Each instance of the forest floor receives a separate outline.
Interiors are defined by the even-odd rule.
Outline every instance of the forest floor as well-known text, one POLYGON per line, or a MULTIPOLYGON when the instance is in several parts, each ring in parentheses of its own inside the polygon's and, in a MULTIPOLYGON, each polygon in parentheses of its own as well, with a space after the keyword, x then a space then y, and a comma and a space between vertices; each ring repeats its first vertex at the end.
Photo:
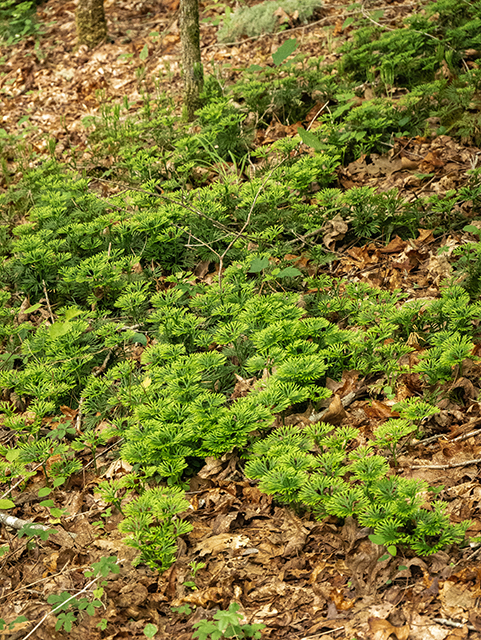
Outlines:
MULTIPOLYGON (((0 635, 13 640, 24 638, 51 608, 45 602, 49 594, 77 593, 85 586, 84 571, 106 555, 117 556, 121 572, 107 577, 103 608, 94 616, 82 615, 69 632, 56 630, 52 614, 29 636, 36 639, 79 638, 115 640, 141 638, 148 623, 157 626, 156 639, 191 640, 194 622, 212 618, 217 609, 227 610, 233 600, 241 603, 246 622, 266 624, 262 638, 308 640, 343 638, 417 640, 481 637, 479 549, 476 545, 453 546, 425 558, 409 554, 379 561, 379 549, 368 540, 369 530, 359 527, 352 518, 317 521, 280 505, 244 477, 239 456, 235 451, 217 460, 212 457, 190 482, 188 518, 195 528, 181 539, 176 561, 163 575, 131 563, 136 553, 124 544, 117 528, 122 516, 116 512, 106 517, 103 529, 95 525, 106 506, 94 492, 99 480, 120 478, 132 468, 114 457, 115 448, 99 447, 96 472, 84 456, 85 469, 56 491, 56 502, 68 511, 57 534, 29 550, 27 538, 16 538, 12 529, 3 526, 0 537, 11 549, 1 560, 0 613, 7 623, 24 614, 28 621, 19 621, 0 635), (191 561, 206 563, 193 579, 191 561), (109 621, 105 631, 97 626, 102 617, 109 621)), ((128 96, 131 113, 139 107, 141 82, 154 80, 180 104, 178 0, 151 1, 105 0, 110 41, 91 51, 75 46, 74 2, 50 0, 38 8, 39 21, 46 27, 38 48, 32 38, 1 50, 0 125, 9 135, 21 135, 37 154, 28 161, 34 166, 48 151, 49 139, 55 139, 55 157, 84 168, 93 162, 83 118, 98 115, 104 103, 128 96)), ((452 521, 472 520, 468 536, 481 535, 480 500, 481 366, 472 360, 458 377, 444 384, 445 396, 436 403, 440 411, 423 426, 426 438, 409 443, 398 459, 403 477, 421 478, 433 486, 442 486, 452 521)), ((413 298, 438 299, 441 281, 450 274, 452 252, 467 239, 463 230, 435 236, 432 229, 420 229, 416 239, 392 238, 387 246, 378 242, 343 244, 344 228, 334 224, 323 232, 323 244, 337 255, 322 271, 343 281, 368 283, 390 291, 397 289, 413 298)), ((446 135, 398 139, 384 153, 362 157, 338 169, 338 187, 369 186, 383 192, 395 187, 407 201, 462 188, 468 181, 467 171, 478 165, 481 150, 446 135), (418 174, 433 174, 427 181, 418 174)), ((327 380, 334 397, 323 419, 337 425, 352 425, 366 435, 393 414, 393 403, 420 391, 419 374, 404 374, 395 400, 373 396, 364 377, 353 371, 344 371, 341 381, 327 380)), ((265 63, 290 31, 225 46, 216 43, 215 28, 203 21, 201 31, 203 64, 228 82, 235 80, 238 68, 265 63)), ((315 22, 293 30, 301 51, 336 61, 338 45, 350 37, 349 28, 343 29, 351 1, 326 3, 315 22)), ((15 494, 15 516, 31 522, 48 523, 48 513, 37 503, 42 477, 33 477, 21 494, 15 494)), ((275 123, 257 133, 259 146, 296 133, 296 126, 275 123)), ((413 10, 413 3, 387 2, 385 19, 396 25, 413 10)), ((224 10, 223 3, 201 3, 201 18, 213 18, 224 10)), ((22 166, 6 159, 14 175, 3 177, 3 187, 21 177, 22 166)), ((308 424, 308 412, 288 416, 288 424, 308 424)), ((292 258, 314 272, 320 272, 301 252, 292 258)), ((78 413, 65 407, 65 420, 74 424, 78 413)), ((91 186, 100 191, 110 188, 93 177, 91 186)), ((210 277, 200 265, 198 280, 210 277)))

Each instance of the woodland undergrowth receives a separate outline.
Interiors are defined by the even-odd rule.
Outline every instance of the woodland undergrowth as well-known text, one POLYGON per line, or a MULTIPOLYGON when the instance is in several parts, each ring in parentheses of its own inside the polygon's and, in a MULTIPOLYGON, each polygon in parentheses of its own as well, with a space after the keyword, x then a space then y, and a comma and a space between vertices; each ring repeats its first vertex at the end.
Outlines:
MULTIPOLYGON (((208 77, 195 125, 178 122, 171 99, 145 84, 142 108, 130 116, 128 97, 118 104, 104 103, 100 116, 83 121, 89 132, 89 161, 72 153, 63 161, 55 156, 55 143, 49 144, 50 157, 30 156, 23 164, 23 178, 1 194, 0 355, 1 420, 10 435, 0 446, 1 509, 14 509, 16 495, 41 466, 45 475, 45 497, 82 469, 82 460, 115 443, 114 452, 133 466, 132 472, 120 480, 99 482, 99 495, 125 516, 120 526, 127 542, 139 551, 138 561, 163 571, 175 560, 177 537, 190 531, 184 489, 208 456, 219 457, 235 450, 243 461, 245 474, 281 503, 317 518, 354 516, 392 556, 400 545, 424 556, 464 539, 469 522, 451 523, 434 486, 398 475, 397 458, 402 444, 423 434, 423 420, 435 413, 442 383, 457 377, 474 356, 479 339, 481 253, 478 226, 470 224, 472 241, 459 248, 453 259, 454 277, 443 283, 439 299, 409 299, 400 290, 386 291, 362 282, 347 282, 326 273, 337 255, 320 242, 326 223, 337 218, 348 223, 345 241, 387 243, 394 237, 415 238, 419 229, 433 229, 436 236, 465 227, 480 217, 481 172, 474 166, 462 190, 406 202, 395 189, 384 193, 368 187, 339 188, 336 170, 363 155, 384 152, 397 137, 449 135, 480 144, 480 111, 471 105, 481 87, 481 72, 468 51, 481 49, 480 4, 439 0, 395 30, 384 30, 379 13, 367 14, 354 4, 350 23, 355 31, 337 66, 297 53, 297 41, 289 37, 266 66, 246 68, 234 84, 224 86, 215 75, 208 77), (419 396, 394 405, 400 417, 389 419, 361 444, 354 427, 315 423, 304 429, 286 423, 289 414, 320 410, 331 396, 325 382, 354 369, 371 384, 373 397, 394 399, 401 375, 418 372, 424 385, 419 396), (296 135, 256 147, 255 134, 276 120, 288 126, 303 121, 296 135), (326 105, 315 124, 303 120, 317 101, 326 105), (308 270, 298 259, 302 253, 316 268, 308 270), (366 85, 375 97, 358 101, 366 85), (64 419, 69 409, 76 414, 72 423, 64 419), (249 391, 235 393, 241 380, 249 391), (468 219, 461 204, 471 202, 468 219), (439 122, 434 131, 426 119, 439 122)), ((5 135, 1 140, 3 156, 21 148, 21 141, 5 135)), ((45 500, 53 519, 63 517, 54 500, 45 500)))

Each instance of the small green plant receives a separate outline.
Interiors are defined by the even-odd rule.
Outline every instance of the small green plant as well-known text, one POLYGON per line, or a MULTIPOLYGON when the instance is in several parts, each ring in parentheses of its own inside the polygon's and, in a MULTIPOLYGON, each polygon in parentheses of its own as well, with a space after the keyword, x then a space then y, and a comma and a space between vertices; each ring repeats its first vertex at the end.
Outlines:
POLYGON ((156 634, 158 630, 157 626, 151 623, 149 623, 144 627, 143 631, 144 635, 148 638, 153 638, 156 634))
MULTIPOLYGON (((67 592, 58 595, 54 593, 47 597, 47 602, 52 605, 52 613, 57 614, 56 631, 63 630, 70 633, 80 614, 85 611, 90 616, 94 616, 96 609, 102 606, 101 598, 104 594, 104 587, 108 582, 102 581, 95 589, 91 589, 94 585, 98 578, 105 578, 110 573, 118 574, 120 570, 115 556, 110 557, 104 557, 98 562, 92 564, 92 571, 85 572, 85 576, 89 578, 94 578, 82 591, 73 596, 67 592), (86 591, 91 591, 91 596, 79 598, 77 596, 86 591)), ((103 618, 98 626, 105 630, 107 621, 103 618)))
POLYGON ((214 616, 214 622, 202 620, 193 624, 196 629, 192 636, 198 640, 218 640, 222 638, 251 638, 260 639, 261 635, 260 631, 265 628, 265 624, 241 624, 243 616, 239 611, 240 605, 234 602, 230 604, 228 611, 218 611, 214 616))
POLYGON ((382 449, 386 449, 391 453, 395 467, 397 464, 397 449, 399 441, 415 431, 417 427, 408 420, 402 420, 390 419, 385 422, 374 430, 374 441, 376 445, 382 449))
MULTIPOLYGON (((193 610, 188 604, 184 604, 177 607, 171 607, 172 612, 178 614, 182 616, 190 616, 193 610)), ((195 609, 195 604, 193 608, 195 609)))
POLYGON ((40 27, 36 19, 36 1, 31 1, 5 0, 1 0, 0 5, 0 38, 5 44, 10 45, 17 43, 23 38, 34 35, 39 35, 40 27))
POLYGON ((474 225, 466 225, 463 230, 470 233, 476 237, 476 241, 464 244, 454 250, 454 254, 459 257, 455 265, 455 280, 469 293, 471 300, 476 300, 481 292, 481 288, 480 284, 481 278, 481 244, 480 239, 481 233, 481 229, 474 225))
POLYGON ((5 632, 3 633, 10 634, 16 631, 20 631, 23 627, 23 623, 28 622, 28 619, 24 616, 19 616, 8 623, 2 618, 0 618, 0 631, 5 632))
POLYGON ((177 538, 191 531, 192 525, 176 516, 186 510, 189 504, 184 496, 184 492, 178 487, 157 487, 152 489, 147 489, 144 493, 127 504, 124 511, 125 519, 120 523, 119 528, 122 533, 127 534, 125 543, 140 552, 133 564, 144 563, 152 569, 162 571, 168 568, 174 561, 177 548, 177 538))
POLYGON ((416 427, 405 421, 392 420, 380 427, 375 440, 349 451, 348 444, 356 437, 356 430, 348 427, 333 428, 330 424, 317 423, 302 430, 295 427, 284 427, 274 430, 270 436, 255 444, 246 468, 246 476, 258 479, 261 490, 288 504, 307 507, 320 519, 332 514, 342 519, 354 515, 361 525, 373 528, 375 533, 393 556, 397 545, 406 545, 421 555, 429 555, 449 544, 462 542, 470 521, 451 525, 444 502, 433 501, 429 510, 424 508, 427 482, 390 475, 386 459, 374 451, 375 445, 380 443, 383 448, 389 447, 395 456, 395 445, 390 443, 391 434, 397 441, 416 427))

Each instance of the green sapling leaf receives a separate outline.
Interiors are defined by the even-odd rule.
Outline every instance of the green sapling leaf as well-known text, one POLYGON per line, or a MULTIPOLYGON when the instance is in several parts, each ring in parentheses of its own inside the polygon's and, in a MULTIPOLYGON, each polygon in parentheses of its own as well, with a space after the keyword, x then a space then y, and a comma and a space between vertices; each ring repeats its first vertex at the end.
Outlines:
POLYGON ((65 321, 68 322, 74 318, 82 314, 81 310, 77 308, 70 308, 66 310, 65 315, 65 321))
POLYGON ((281 278, 290 277, 296 277, 302 275, 302 272, 298 269, 292 266, 288 266, 280 271, 276 276, 277 279, 281 278))
POLYGON ((323 151, 324 144, 317 138, 314 134, 309 131, 305 130, 300 126, 297 131, 303 143, 312 148, 317 152, 323 151))
POLYGON ((148 44, 145 44, 141 52, 140 51, 139 57, 141 61, 145 61, 147 58, 149 54, 148 44))
POLYGON ((259 273, 269 265, 269 259, 266 257, 262 258, 255 258, 252 262, 249 270, 248 273, 259 273))
POLYGON ((294 52, 297 47, 297 40, 294 38, 285 41, 272 55, 273 61, 276 66, 278 66, 294 52))
POLYGON ((153 638, 157 632, 158 631, 158 627, 156 625, 149 623, 144 628, 143 632, 145 636, 149 638, 153 638))
POLYGON ((480 234, 481 236, 481 229, 477 227, 474 225, 466 225, 463 229, 463 231, 471 233, 479 236, 480 234))
POLYGON ((141 333, 135 333, 132 337, 132 342, 137 343, 139 343, 146 347, 147 344, 147 339, 145 335, 141 333))
POLYGON ((15 507, 15 503, 9 499, 3 498, 4 499, 0 499, 0 509, 4 510, 5 509, 10 509, 15 507))
POLYGON ((16 460, 19 456, 20 454, 20 450, 18 449, 9 449, 5 455, 5 457, 7 461, 12 462, 16 460))
POLYGON ((372 534, 368 536, 370 540, 373 544, 379 545, 383 545, 385 542, 385 540, 383 536, 378 534, 372 534))
POLYGON ((71 330, 72 326, 70 322, 56 322, 50 326, 48 330, 49 336, 54 339, 61 337, 67 334, 71 330))
POLYGON ((41 308, 42 305, 39 303, 37 303, 28 308, 22 313, 27 314, 28 314, 32 313, 37 310, 41 308))

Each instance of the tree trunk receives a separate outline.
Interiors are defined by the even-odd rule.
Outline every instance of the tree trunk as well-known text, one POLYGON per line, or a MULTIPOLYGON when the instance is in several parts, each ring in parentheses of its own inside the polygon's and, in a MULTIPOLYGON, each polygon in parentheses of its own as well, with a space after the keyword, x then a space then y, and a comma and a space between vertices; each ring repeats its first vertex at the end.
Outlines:
POLYGON ((182 67, 184 87, 184 93, 183 97, 184 107, 184 115, 191 122, 194 118, 194 112, 201 106, 199 96, 203 86, 203 70, 201 61, 200 44, 199 13, 198 0, 180 0, 179 23, 182 48, 182 67))
POLYGON ((105 17, 103 0, 78 0, 78 5, 76 11, 76 23, 78 44, 83 45, 87 45, 90 49, 101 43, 106 38, 107 32, 107 26, 105 17))

